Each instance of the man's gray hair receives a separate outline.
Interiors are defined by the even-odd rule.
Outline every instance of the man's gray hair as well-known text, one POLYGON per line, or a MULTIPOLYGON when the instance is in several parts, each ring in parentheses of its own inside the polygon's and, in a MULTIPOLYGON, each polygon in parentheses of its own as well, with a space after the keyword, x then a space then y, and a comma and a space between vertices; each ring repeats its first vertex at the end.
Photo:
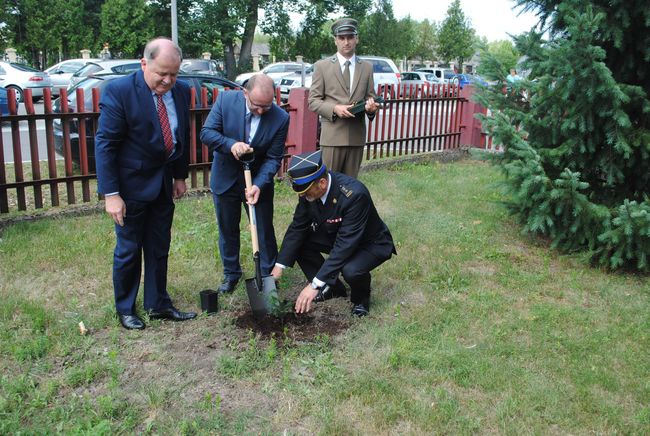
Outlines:
POLYGON ((182 52, 181 48, 169 38, 165 37, 158 37, 151 40, 146 44, 144 51, 144 58, 148 61, 153 61, 157 57, 160 52, 160 41, 167 41, 171 42, 173 46, 178 53, 179 59, 183 60, 182 52))

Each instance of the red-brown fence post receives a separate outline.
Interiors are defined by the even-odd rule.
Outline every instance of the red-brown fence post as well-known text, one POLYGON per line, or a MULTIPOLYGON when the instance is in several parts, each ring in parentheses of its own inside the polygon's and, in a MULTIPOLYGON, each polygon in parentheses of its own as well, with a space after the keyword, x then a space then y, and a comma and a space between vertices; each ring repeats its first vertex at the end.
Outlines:
POLYGON ((290 154, 299 154, 316 150, 317 136, 318 115, 310 110, 308 106, 308 99, 309 89, 300 87, 291 89, 288 100, 290 121, 286 144, 291 147, 290 154))
POLYGON ((477 103, 473 99, 473 95, 475 92, 475 87, 471 85, 467 85, 460 91, 460 96, 466 100, 463 106, 461 125, 461 131, 460 144, 464 146, 469 146, 479 148, 485 148, 484 140, 482 142, 482 123, 474 116, 479 113, 486 114, 486 108, 477 103))

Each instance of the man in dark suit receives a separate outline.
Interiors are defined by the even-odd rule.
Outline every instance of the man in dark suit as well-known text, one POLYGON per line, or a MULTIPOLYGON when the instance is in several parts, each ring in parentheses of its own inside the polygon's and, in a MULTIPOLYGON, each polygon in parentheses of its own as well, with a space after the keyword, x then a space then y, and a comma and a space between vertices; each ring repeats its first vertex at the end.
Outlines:
POLYGON ((105 208, 115 222, 116 244, 114 255, 113 278, 116 308, 121 324, 128 329, 143 329, 146 325, 136 314, 135 304, 141 276, 141 257, 144 252, 144 308, 152 319, 160 318, 180 321, 194 318, 196 313, 178 311, 173 305, 167 290, 167 266, 174 206, 173 198, 180 198, 186 191, 185 179, 188 175, 189 123, 190 90, 186 84, 176 81, 182 57, 180 48, 169 39, 157 38, 146 44, 141 70, 110 82, 101 96, 99 122, 95 140, 98 191, 105 195, 105 208))
POLYGON ((370 312, 371 271, 391 257, 396 251, 390 231, 380 218, 367 188, 358 180, 340 173, 328 172, 321 159, 321 151, 293 156, 288 171, 294 191, 300 196, 293 219, 286 232, 272 275, 279 280, 284 268, 292 266, 296 260, 310 283, 299 294, 295 306, 296 313, 309 312, 312 301, 321 301, 336 297, 346 297, 346 289, 338 278, 340 273, 351 288, 352 315, 365 316, 370 312), (329 253, 328 259, 324 259, 321 253, 329 253))
POLYGON ((320 115, 321 123, 320 145, 324 162, 330 170, 343 173, 356 178, 361 164, 366 136, 366 128, 364 112, 355 115, 349 111, 355 103, 365 101, 365 112, 369 119, 374 119, 378 106, 374 100, 373 64, 358 58, 355 53, 358 42, 357 21, 351 18, 341 18, 332 25, 332 31, 338 52, 333 56, 315 62, 312 83, 309 94, 309 108, 320 115))
POLYGON ((242 274, 240 262, 240 224, 242 205, 248 203, 255 204, 262 274, 269 275, 275 263, 277 252, 277 243, 273 226, 274 177, 280 167, 284 151, 289 122, 289 115, 274 103, 274 85, 272 79, 262 73, 250 78, 244 91, 229 91, 220 93, 201 130, 201 141, 210 147, 214 157, 211 172, 211 187, 219 232, 219 248, 224 276, 218 291, 224 293, 232 293, 242 274), (242 159, 250 160, 252 154, 254 159, 250 165, 252 177, 252 188, 246 193, 242 159))

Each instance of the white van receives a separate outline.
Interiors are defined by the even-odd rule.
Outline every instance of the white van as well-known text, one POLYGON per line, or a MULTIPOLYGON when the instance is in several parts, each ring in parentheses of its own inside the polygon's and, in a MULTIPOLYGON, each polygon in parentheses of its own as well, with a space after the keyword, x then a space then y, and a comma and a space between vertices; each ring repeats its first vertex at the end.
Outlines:
POLYGON ((373 64, 373 78, 376 92, 378 89, 378 96, 383 94, 384 87, 391 86, 395 90, 397 90, 400 84, 400 74, 399 70, 395 64, 390 58, 373 56, 359 56, 360 59, 367 61, 373 64))
POLYGON ((449 68, 443 68, 434 67, 430 68, 419 68, 414 71, 424 72, 434 74, 438 83, 444 84, 448 84, 452 78, 455 74, 454 70, 449 68))

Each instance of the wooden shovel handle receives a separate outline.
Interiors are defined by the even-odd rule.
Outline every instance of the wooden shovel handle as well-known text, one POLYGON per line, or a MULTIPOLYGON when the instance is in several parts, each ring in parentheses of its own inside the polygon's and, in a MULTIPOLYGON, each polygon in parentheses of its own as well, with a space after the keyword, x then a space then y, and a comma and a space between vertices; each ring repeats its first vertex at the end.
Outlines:
MULTIPOLYGON (((250 219, 250 226, 252 245, 254 254, 259 252, 259 246, 257 228, 256 223, 255 206, 248 204, 250 219)), ((249 190, 252 186, 252 178, 250 169, 245 169, 244 171, 246 190, 249 190)))

